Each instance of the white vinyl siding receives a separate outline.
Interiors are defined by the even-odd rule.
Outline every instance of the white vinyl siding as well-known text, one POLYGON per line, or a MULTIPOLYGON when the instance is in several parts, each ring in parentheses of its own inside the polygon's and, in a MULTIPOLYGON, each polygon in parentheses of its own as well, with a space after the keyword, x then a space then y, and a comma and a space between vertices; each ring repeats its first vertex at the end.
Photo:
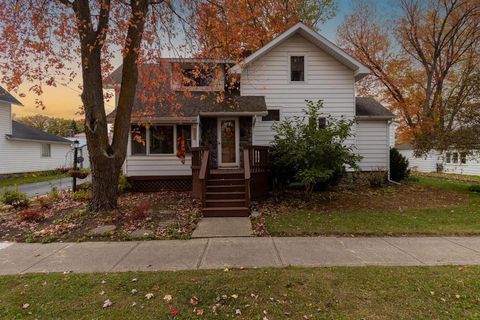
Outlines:
MULTIPOLYGON (((349 119, 353 119, 355 113, 354 100, 354 77, 353 72, 341 63, 301 36, 297 34, 289 38, 265 55, 254 62, 241 72, 241 95, 265 96, 267 109, 280 109, 281 119, 293 116, 301 116, 306 106, 304 100, 324 100, 323 113, 331 114, 336 117, 344 116, 349 119), (290 82, 290 56, 305 56, 305 82, 290 82)), ((271 128, 272 122, 262 122, 261 117, 257 117, 253 131, 253 145, 269 145, 273 139, 274 133, 271 128)), ((350 143, 354 143, 353 139, 350 143)))
POLYGON ((453 163, 453 153, 458 151, 449 151, 451 154, 451 163, 446 163, 446 153, 442 154, 435 151, 431 151, 426 155, 422 155, 419 157, 414 157, 414 150, 408 149, 410 150, 399 150, 399 152, 407 158, 409 162, 409 167, 413 170, 421 172, 437 172, 437 164, 443 164, 443 169, 445 173, 450 173, 472 175, 476 175, 480 176, 480 153, 474 153, 471 155, 467 155, 465 164, 461 163, 460 151, 458 154, 458 163, 453 163))
POLYGON ((67 159, 67 154, 70 150, 70 146, 61 144, 51 144, 51 157, 41 157, 42 142, 18 141, 13 141, 7 140, 5 135, 12 133, 11 110, 11 106, 0 102, 0 174, 18 173, 51 170, 61 167, 70 166, 67 159))
POLYGON ((388 141, 390 133, 389 127, 387 121, 357 121, 356 140, 357 152, 363 157, 359 164, 362 171, 377 170, 388 170, 389 166, 389 143, 388 141))
POLYGON ((415 158, 413 150, 399 150, 400 154, 406 157, 409 162, 409 168, 415 171, 424 172, 436 172, 437 168, 437 163, 442 163, 441 157, 437 152, 432 151, 425 155, 422 155, 415 158))

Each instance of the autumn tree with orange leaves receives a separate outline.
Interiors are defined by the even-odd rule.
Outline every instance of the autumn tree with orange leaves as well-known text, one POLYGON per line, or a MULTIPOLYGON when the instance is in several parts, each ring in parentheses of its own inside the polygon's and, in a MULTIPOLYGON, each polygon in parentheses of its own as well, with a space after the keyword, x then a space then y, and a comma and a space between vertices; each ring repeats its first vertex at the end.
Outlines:
POLYGON ((358 3, 352 15, 348 16, 338 30, 338 39, 341 46, 369 68, 372 72, 371 76, 365 79, 359 89, 361 93, 378 96, 392 108, 400 122, 400 139, 412 141, 419 154, 432 149, 443 150, 453 148, 469 150, 478 148, 480 132, 479 110, 480 94, 480 3, 476 0, 400 0, 401 18, 381 18, 372 4, 364 2, 358 3))
POLYGON ((162 51, 178 34, 196 5, 195 1, 184 0, 175 2, 158 0, 113 1, 109 0, 57 0, 53 1, 37 0, 23 0, 13 1, 1 0, 0 5, 0 60, 1 82, 6 84, 10 90, 16 90, 22 83, 26 83, 30 92, 41 95, 45 85, 54 86, 72 82, 80 69, 83 109, 85 120, 85 129, 92 170, 93 195, 89 206, 92 211, 110 210, 116 208, 118 193, 117 188, 120 171, 125 159, 130 126, 130 120, 139 74, 139 66, 146 63, 158 61, 162 51), (112 71, 115 58, 120 59, 123 65, 120 87, 118 85, 118 99, 113 134, 111 141, 108 133, 104 99, 109 96, 103 89, 104 79, 112 71))
POLYGON ((237 61, 260 48, 293 25, 300 21, 314 29, 318 29, 321 24, 335 15, 336 5, 333 0, 209 0, 199 5, 198 10, 193 17, 193 24, 198 31, 199 52, 202 56, 227 58, 237 61))

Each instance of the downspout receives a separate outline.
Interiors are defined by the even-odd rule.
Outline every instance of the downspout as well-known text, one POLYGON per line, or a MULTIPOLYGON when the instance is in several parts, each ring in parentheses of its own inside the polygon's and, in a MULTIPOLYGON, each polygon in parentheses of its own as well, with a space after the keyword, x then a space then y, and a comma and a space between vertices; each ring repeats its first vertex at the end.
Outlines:
POLYGON ((390 132, 391 128, 390 127, 392 124, 393 120, 389 120, 387 123, 387 157, 388 165, 387 176, 387 180, 390 184, 391 183, 398 185, 402 185, 400 183, 395 181, 391 180, 391 176, 390 159, 390 132))

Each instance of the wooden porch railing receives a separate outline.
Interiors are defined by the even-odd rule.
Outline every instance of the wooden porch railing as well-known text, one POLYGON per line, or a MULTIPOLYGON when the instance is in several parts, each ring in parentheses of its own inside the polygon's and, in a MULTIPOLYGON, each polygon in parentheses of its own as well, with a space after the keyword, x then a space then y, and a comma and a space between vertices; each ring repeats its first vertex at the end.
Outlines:
POLYGON ((251 172, 250 174, 250 151, 249 153, 250 148, 249 146, 245 146, 243 150, 243 159, 244 169, 245 189, 245 204, 248 209, 250 205, 251 196, 250 187, 251 172))
POLYGON ((203 203, 205 200, 205 194, 206 190, 205 184, 209 174, 210 166, 209 162, 210 154, 209 147, 204 146, 202 147, 195 147, 191 148, 192 158, 192 166, 191 164, 192 172, 192 181, 193 193, 194 197, 201 198, 203 203), (200 179, 201 174, 203 174, 203 179, 200 179), (201 171, 203 167, 203 172, 201 171))
POLYGON ((247 169, 249 179, 246 183, 246 189, 248 185, 248 204, 252 198, 259 198, 267 195, 268 191, 268 153, 269 147, 265 146, 254 146, 248 145, 244 147, 244 166, 245 176, 247 176, 247 169))

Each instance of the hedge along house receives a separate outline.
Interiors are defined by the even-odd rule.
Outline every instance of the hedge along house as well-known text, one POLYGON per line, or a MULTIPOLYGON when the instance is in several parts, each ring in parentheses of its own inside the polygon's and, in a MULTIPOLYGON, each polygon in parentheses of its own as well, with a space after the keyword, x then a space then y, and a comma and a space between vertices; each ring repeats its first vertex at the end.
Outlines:
POLYGON ((0 86, 0 175, 7 175, 11 174, 52 170, 62 167, 71 167, 68 155, 71 151, 71 142, 61 137, 33 128, 12 120, 12 105, 23 107, 22 103, 0 86))
MULTIPOLYGON (((324 117, 319 118, 319 125, 325 123, 327 115, 357 120, 354 130, 355 137, 348 142, 357 146, 357 151, 363 158, 360 164, 362 170, 389 170, 390 126, 393 114, 372 98, 355 98, 355 82, 367 75, 369 70, 328 40, 299 22, 238 64, 225 60, 203 59, 163 59, 156 65, 143 65, 137 90, 142 90, 136 95, 132 116, 132 128, 124 171, 136 189, 144 191, 165 188, 180 190, 192 190, 194 195, 202 199, 205 216, 249 215, 249 200, 267 193, 268 146, 274 138, 273 123, 289 117, 302 116, 306 100, 324 100, 324 117), (152 74, 157 74, 151 82, 152 74)), ((121 84, 121 66, 111 74, 107 82, 110 89, 121 84)), ((113 121, 115 112, 108 116, 113 121)))

